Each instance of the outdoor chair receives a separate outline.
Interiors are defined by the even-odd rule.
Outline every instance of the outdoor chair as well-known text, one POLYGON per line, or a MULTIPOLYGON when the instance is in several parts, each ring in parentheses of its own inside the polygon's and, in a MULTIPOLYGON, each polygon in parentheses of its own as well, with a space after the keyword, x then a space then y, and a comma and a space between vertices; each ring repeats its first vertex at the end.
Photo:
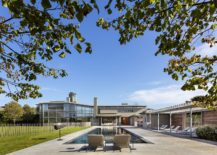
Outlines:
POLYGON ((173 133, 177 133, 178 131, 181 127, 182 126, 177 126, 171 130, 173 133))
POLYGON ((130 143, 131 139, 131 135, 127 134, 118 134, 120 135, 116 135, 114 136, 113 147, 113 152, 116 148, 117 150, 118 148, 121 153, 121 149, 124 148, 129 148, 131 153, 131 148, 130 143))
POLYGON ((190 130, 190 127, 186 127, 186 128, 177 132, 180 134, 186 135, 189 134, 190 130))
POLYGON ((162 125, 160 128, 160 130, 162 130, 166 129, 168 125, 162 125))
MULTIPOLYGON (((170 131, 170 127, 169 127, 163 130, 167 131, 170 131)), ((176 127, 173 125, 172 124, 171 129, 174 129, 176 127)))
POLYGON ((178 133, 181 133, 179 134, 190 135, 191 131, 192 133, 193 138, 194 137, 197 137, 196 133, 196 129, 198 128, 194 127, 192 128, 192 132, 191 130, 190 127, 188 127, 186 128, 178 133))
POLYGON ((104 136, 102 135, 93 134, 89 134, 88 137, 88 145, 87 150, 90 149, 94 149, 94 153, 98 147, 102 147, 105 152, 106 150, 105 149, 106 145, 104 136))

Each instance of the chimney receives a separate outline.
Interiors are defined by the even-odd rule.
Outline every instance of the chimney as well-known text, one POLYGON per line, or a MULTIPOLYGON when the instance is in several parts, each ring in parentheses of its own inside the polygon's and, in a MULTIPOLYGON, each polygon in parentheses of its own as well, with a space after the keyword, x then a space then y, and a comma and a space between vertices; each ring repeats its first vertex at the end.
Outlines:
POLYGON ((76 93, 72 92, 70 92, 68 98, 67 96, 67 101, 71 103, 77 103, 76 98, 76 93))
POLYGON ((97 104, 98 100, 97 102, 98 98, 96 97, 94 97, 94 113, 93 114, 95 118, 98 113, 98 108, 97 104))

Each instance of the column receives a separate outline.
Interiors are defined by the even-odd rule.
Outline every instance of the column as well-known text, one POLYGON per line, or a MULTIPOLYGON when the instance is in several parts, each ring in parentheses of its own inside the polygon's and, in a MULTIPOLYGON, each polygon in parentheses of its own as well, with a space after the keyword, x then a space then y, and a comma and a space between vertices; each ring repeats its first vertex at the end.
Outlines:
POLYGON ((42 111, 42 124, 44 127, 44 108, 43 104, 41 105, 42 111))
POLYGON ((170 134, 172 131, 171 127, 172 125, 172 117, 171 119, 172 115, 171 110, 170 112, 170 134))
POLYGON ((159 131, 159 118, 160 120, 159 116, 160 117, 158 112, 158 133, 159 131))
POLYGON ((190 137, 192 137, 192 106, 190 109, 190 137))
POLYGON ((152 127, 152 123, 151 114, 150 112, 150 129, 152 127))

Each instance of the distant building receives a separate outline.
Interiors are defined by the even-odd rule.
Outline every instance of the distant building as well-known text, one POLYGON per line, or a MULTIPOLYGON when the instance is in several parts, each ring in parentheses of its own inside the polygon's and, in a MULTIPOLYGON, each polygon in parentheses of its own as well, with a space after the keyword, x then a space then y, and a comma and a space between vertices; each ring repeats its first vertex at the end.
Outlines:
POLYGON ((119 105, 103 106, 99 105, 98 107, 96 100, 94 106, 94 111, 95 115, 94 120, 95 125, 130 125, 137 126, 138 124, 138 120, 139 118, 143 118, 143 114, 145 114, 146 110, 146 106, 132 105, 125 104, 119 105))
POLYGON ((76 94, 72 92, 70 92, 68 98, 67 96, 67 101, 55 101, 39 103, 37 106, 38 112, 40 116, 40 122, 43 124, 61 123, 82 122, 90 122, 94 125, 136 125, 141 123, 143 121, 140 121, 144 114, 146 110, 146 106, 132 105, 125 104, 114 106, 98 106, 98 102, 96 97, 94 97, 94 101, 93 105, 91 105, 79 104, 76 99, 76 94))
POLYGON ((63 122, 61 123, 78 122, 90 122, 93 116, 93 106, 88 105, 78 104, 76 100, 76 94, 72 92, 70 92, 69 95, 69 97, 67 97, 67 101, 55 101, 39 103, 37 106, 38 111, 40 118, 40 122, 43 124, 49 124, 63 122))

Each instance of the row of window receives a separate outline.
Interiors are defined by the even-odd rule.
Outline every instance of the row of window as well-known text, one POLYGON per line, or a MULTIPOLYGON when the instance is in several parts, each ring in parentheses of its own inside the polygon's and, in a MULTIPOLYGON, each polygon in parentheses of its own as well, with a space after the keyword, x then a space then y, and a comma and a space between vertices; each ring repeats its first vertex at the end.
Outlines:
POLYGON ((116 110, 121 113, 128 112, 136 112, 141 109, 143 108, 139 107, 123 107, 125 106, 121 107, 105 107, 101 106, 97 109, 102 110, 116 110))
POLYGON ((44 123, 61 123, 76 122, 90 122, 92 118, 91 117, 87 117, 83 118, 78 117, 76 118, 43 118, 42 121, 44 123))

